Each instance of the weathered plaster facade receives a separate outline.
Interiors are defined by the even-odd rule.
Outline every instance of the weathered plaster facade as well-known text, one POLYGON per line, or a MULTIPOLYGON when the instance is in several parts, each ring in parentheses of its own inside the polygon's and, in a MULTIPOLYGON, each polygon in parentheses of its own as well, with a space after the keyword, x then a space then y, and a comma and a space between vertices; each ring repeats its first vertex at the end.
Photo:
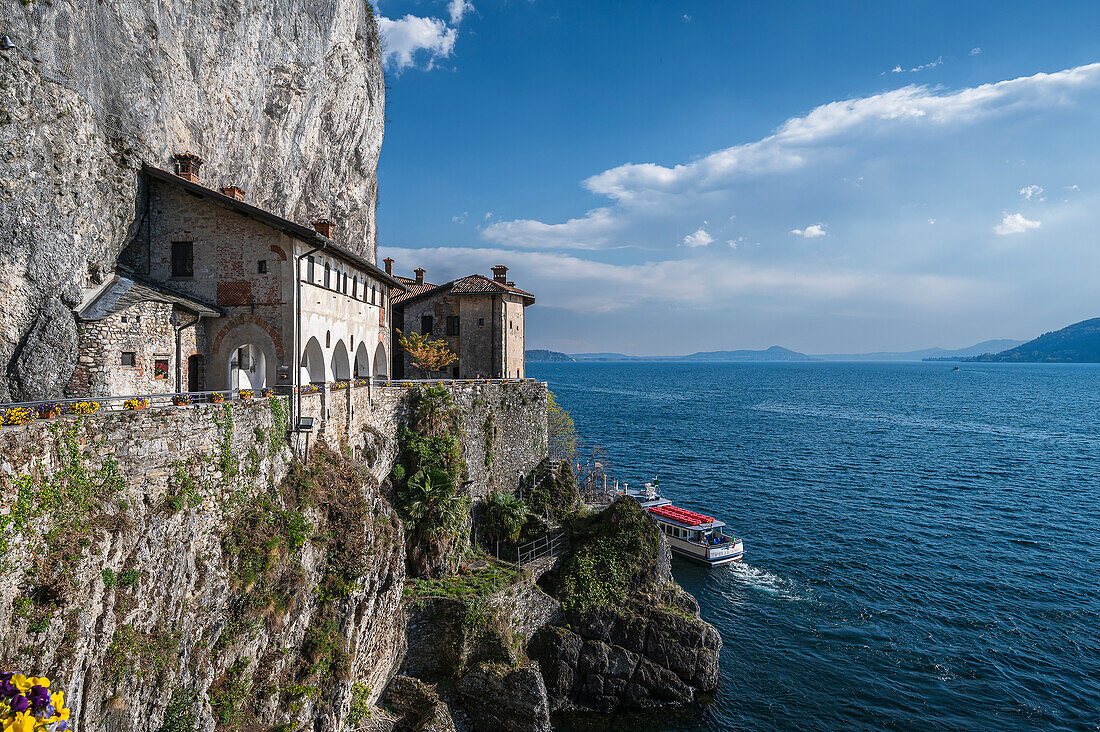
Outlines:
MULTIPOLYGON (((316 221, 317 231, 286 221, 242 201, 243 191, 227 189, 220 193, 163 171, 146 169, 146 203, 136 235, 119 260, 151 289, 178 294, 203 316, 188 333, 190 350, 181 347, 180 368, 188 372, 188 356, 201 356, 202 379, 185 372, 176 384, 177 357, 169 363, 171 387, 146 378, 145 358, 132 374, 120 348, 132 339, 145 339, 153 350, 164 349, 165 331, 156 321, 137 312, 139 307, 123 302, 93 324, 82 322, 79 368, 69 393, 112 394, 186 390, 256 389, 293 383, 296 369, 303 384, 390 375, 389 325, 386 310, 394 281, 366 260, 331 242, 331 221, 316 221), (294 307, 300 296, 300 314, 294 307)), ((105 298, 102 287, 87 297, 95 311, 96 298, 105 298)), ((140 307, 157 309, 155 302, 144 302, 140 307)))

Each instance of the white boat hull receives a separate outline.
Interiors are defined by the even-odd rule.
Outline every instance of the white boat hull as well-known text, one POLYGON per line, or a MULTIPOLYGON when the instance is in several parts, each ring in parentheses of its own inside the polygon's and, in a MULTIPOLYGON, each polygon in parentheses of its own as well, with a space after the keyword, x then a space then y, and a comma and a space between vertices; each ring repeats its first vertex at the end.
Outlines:
POLYGON ((744 552, 743 544, 741 540, 722 545, 704 545, 675 537, 667 536, 671 551, 678 556, 712 566, 721 566, 742 560, 744 552))

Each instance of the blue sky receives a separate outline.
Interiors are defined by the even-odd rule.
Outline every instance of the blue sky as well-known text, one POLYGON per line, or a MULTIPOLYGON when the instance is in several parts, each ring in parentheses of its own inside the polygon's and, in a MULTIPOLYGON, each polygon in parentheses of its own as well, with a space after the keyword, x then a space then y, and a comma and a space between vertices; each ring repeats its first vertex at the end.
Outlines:
POLYGON ((401 274, 423 265, 433 282, 507 263, 512 279, 538 297, 528 312, 528 346, 560 350, 666 354, 779 344, 809 353, 959 347, 990 338, 1027 338, 1100 313, 1100 139, 1100 3, 998 3, 558 2, 550 0, 383 0, 377 8, 387 52, 387 122, 380 169, 379 256, 394 256, 401 274))

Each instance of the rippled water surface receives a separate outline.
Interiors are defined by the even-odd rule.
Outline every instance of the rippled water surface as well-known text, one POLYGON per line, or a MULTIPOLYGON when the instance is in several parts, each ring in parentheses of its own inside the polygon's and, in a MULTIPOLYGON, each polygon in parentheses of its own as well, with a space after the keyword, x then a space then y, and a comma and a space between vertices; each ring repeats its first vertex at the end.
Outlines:
POLYGON ((723 640, 721 689, 706 711, 664 720, 652 729, 1100 729, 1100 375, 1098 366, 965 364, 955 373, 950 364, 639 364, 530 364, 527 375, 547 380, 563 405, 572 412, 582 438, 607 448, 619 476, 637 484, 657 473, 666 495, 681 505, 721 516, 746 543, 746 563, 712 570, 678 562, 673 567, 678 580, 699 599, 704 618, 718 627, 723 640))

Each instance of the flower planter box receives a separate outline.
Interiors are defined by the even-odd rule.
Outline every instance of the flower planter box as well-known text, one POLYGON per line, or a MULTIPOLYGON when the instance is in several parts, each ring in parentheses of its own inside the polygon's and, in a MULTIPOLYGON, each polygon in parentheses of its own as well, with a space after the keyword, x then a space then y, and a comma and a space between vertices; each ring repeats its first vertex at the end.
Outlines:
POLYGON ((239 398, 243 400, 252 399, 255 393, 251 390, 242 390, 238 392, 239 398))
POLYGON ((191 396, 187 395, 178 395, 173 397, 172 401, 175 406, 184 406, 193 404, 193 400, 191 396))
POLYGON ((224 394, 218 393, 211 393, 209 401, 212 403, 223 403, 225 398, 224 394))
POLYGON ((45 420, 60 416, 62 412, 60 404, 49 404, 47 405, 41 405, 36 408, 36 412, 37 418, 45 420))

